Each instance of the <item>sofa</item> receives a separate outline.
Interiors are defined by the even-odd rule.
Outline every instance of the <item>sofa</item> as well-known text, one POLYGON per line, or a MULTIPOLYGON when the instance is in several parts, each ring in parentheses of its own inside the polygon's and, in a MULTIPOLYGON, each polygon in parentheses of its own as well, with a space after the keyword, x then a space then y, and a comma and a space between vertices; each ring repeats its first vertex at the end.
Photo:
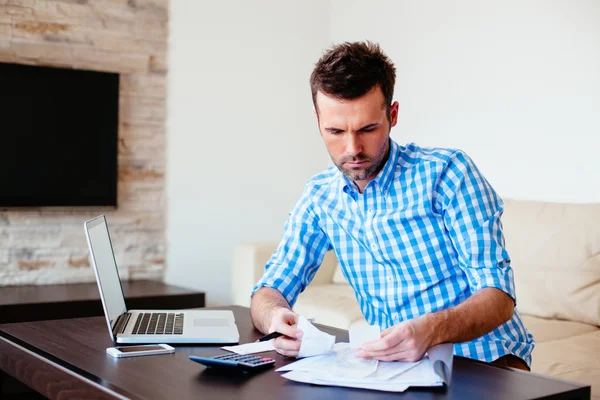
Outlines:
MULTIPOLYGON (((600 400, 600 204, 567 204, 512 200, 506 200, 502 219, 507 247, 515 277, 517 307, 537 344, 533 352, 532 372, 591 385, 593 399, 600 400)), ((328 252, 319 270, 310 284, 299 297, 293 309, 300 314, 316 318, 319 323, 345 329, 366 324, 352 289, 343 276, 333 252, 328 252)), ((250 306, 250 291, 263 272, 266 263, 277 246, 278 242, 243 243, 235 247, 233 254, 233 300, 235 304, 250 306)))

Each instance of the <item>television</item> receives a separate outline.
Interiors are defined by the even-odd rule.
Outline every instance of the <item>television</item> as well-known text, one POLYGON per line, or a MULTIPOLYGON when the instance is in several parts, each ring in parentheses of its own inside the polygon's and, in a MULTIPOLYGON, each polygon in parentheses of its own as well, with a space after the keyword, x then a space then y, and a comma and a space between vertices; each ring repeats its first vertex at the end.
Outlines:
POLYGON ((2 151, 0 155, 0 208, 14 207, 91 206, 117 206, 119 74, 111 73, 5 63, 0 63, 0 142, 2 151))

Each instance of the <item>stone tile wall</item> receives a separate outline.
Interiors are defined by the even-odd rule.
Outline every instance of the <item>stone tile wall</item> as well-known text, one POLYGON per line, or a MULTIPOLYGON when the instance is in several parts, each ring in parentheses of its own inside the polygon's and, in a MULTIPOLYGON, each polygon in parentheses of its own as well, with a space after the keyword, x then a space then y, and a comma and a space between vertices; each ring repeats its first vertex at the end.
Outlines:
MULTIPOLYGON (((165 267, 165 178, 166 62, 168 31, 168 0, 0 0, 0 62, 9 62, 121 73, 119 108, 119 155, 118 208, 64 208, 10 209, 0 210, 0 285, 42 284, 93 281, 94 275, 88 260, 88 251, 83 228, 84 221, 100 214, 106 214, 122 279, 162 278, 165 267)), ((2 139, 2 120, 0 115, 0 144, 2 139)))

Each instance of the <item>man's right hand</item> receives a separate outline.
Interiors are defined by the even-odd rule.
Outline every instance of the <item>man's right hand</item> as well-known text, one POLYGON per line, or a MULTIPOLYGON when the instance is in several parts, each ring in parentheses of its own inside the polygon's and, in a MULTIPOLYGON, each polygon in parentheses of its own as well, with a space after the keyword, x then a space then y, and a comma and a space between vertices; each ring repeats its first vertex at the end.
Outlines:
POLYGON ((298 315, 291 310, 283 307, 274 311, 268 333, 279 332, 284 335, 273 340, 273 344, 277 352, 285 356, 292 357, 297 357, 300 348, 301 342, 300 340, 295 340, 302 338, 303 332, 295 327, 298 321, 298 315))

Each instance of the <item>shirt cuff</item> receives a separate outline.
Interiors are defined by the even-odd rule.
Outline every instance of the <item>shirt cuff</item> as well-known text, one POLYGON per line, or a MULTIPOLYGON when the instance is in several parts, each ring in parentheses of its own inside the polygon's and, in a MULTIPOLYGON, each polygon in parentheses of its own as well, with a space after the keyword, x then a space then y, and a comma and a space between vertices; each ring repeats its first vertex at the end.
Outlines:
POLYGON ((290 290, 290 285, 281 279, 274 279, 276 280, 268 279, 260 279, 254 287, 250 295, 251 299, 258 289, 265 287, 271 288, 278 291, 284 298, 288 303, 290 307, 293 307, 297 299, 298 295, 294 290, 290 290), (287 287, 289 289, 287 291, 283 288, 287 287))
POLYGON ((503 261, 495 268, 470 268, 468 271, 468 279, 473 293, 485 288, 491 287, 496 288, 505 292, 512 298, 516 306, 516 293, 514 283, 514 277, 512 268, 503 261))

